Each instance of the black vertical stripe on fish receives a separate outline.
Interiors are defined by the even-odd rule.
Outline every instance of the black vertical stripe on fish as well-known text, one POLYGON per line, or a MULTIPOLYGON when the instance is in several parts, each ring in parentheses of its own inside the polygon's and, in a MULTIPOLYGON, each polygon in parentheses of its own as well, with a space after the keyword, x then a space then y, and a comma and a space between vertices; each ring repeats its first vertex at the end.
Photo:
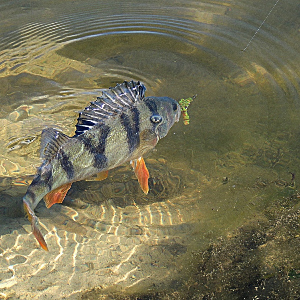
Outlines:
POLYGON ((110 132, 110 127, 106 125, 102 125, 99 137, 96 139, 100 141, 99 142, 97 146, 94 146, 93 140, 97 138, 96 137, 92 138, 93 137, 88 137, 84 135, 80 135, 77 139, 81 140, 84 145, 85 149, 94 155, 94 162, 93 166, 98 169, 103 169, 107 167, 108 163, 107 158, 104 153, 105 151, 107 138, 110 132))
POLYGON ((102 125, 104 126, 101 126, 101 133, 99 139, 99 143, 97 147, 97 152, 103 154, 104 154, 106 145, 106 141, 108 136, 110 132, 110 127, 106 125, 102 125))
POLYGON ((94 162, 93 166, 98 169, 100 170, 104 169, 108 166, 108 162, 107 157, 103 154, 95 153, 94 156, 94 162))
POLYGON ((129 152, 131 153, 138 147, 140 143, 139 131, 140 121, 138 108, 134 107, 129 111, 133 114, 131 114, 132 119, 131 121, 129 115, 122 113, 120 116, 121 123, 125 130, 127 135, 127 141, 129 148, 129 152))
POLYGON ((43 166, 38 169, 38 173, 37 174, 33 180, 31 184, 32 186, 37 185, 42 185, 48 188, 49 192, 52 188, 52 184, 53 180, 52 175, 52 170, 51 168, 46 166, 43 166))
POLYGON ((58 158, 60 162, 61 166, 66 173, 69 180, 74 178, 74 168, 72 162, 70 160, 68 155, 61 149, 61 151, 59 153, 58 158))
POLYGON ((106 157, 104 153, 105 151, 107 138, 110 132, 110 127, 106 125, 102 125, 101 128, 101 132, 99 138, 99 142, 95 150, 91 152, 94 154, 94 167, 98 169, 103 169, 107 167, 108 165, 107 157, 106 157))
POLYGON ((48 165, 45 169, 44 168, 41 174, 42 178, 44 179, 45 185, 46 186, 48 187, 49 191, 52 189, 53 180, 52 173, 52 167, 51 169, 48 165))
POLYGON ((157 103, 156 105, 155 101, 150 98, 148 99, 146 99, 145 102, 146 105, 152 114, 154 113, 158 113, 157 108, 157 103))

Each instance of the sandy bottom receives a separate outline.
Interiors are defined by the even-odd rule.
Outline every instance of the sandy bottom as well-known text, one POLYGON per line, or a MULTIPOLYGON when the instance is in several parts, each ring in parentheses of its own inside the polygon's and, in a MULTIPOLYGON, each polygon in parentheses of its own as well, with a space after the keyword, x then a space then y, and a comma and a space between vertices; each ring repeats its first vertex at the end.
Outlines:
MULTIPOLYGON (((142 290, 154 288, 163 289, 172 281, 182 276, 185 271, 190 253, 189 248, 192 244, 199 226, 200 194, 194 184, 190 187, 184 186, 173 173, 177 189, 171 186, 174 195, 167 199, 166 189, 170 187, 170 182, 162 184, 157 177, 155 185, 147 203, 142 193, 135 191, 142 198, 122 198, 120 194, 134 195, 127 188, 121 189, 118 183, 113 184, 120 188, 106 201, 99 203, 103 194, 107 194, 111 183, 109 178, 105 183, 101 183, 102 188, 96 193, 100 183, 92 181, 78 184, 66 201, 73 206, 55 205, 49 210, 41 203, 36 210, 44 236, 50 252, 45 252, 39 247, 32 234, 29 222, 23 216, 17 217, 11 216, 13 208, 4 212, 1 224, 0 251, 0 297, 18 299, 79 299, 83 292, 95 288, 105 291, 125 291, 129 289, 142 290), (79 195, 85 196, 89 203, 83 202, 79 195), (165 198, 159 202, 154 200, 165 198), (97 185, 93 191, 93 185, 97 185)), ((10 202, 14 208, 18 205, 18 201, 8 197, 6 207, 10 202)), ((22 199, 20 195, 13 198, 22 199)), ((115 173, 114 179, 119 178, 115 173)))

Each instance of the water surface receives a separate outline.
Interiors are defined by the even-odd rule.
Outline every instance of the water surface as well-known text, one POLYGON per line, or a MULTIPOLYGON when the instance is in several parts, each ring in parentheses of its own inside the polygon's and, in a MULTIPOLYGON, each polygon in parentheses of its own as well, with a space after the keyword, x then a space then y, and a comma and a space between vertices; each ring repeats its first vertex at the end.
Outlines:
POLYGON ((109 1, 54 1, 27 1, 11 2, 1 5, 0 41, 0 192, 0 297, 16 299, 87 299, 137 297, 151 299, 294 299, 300 298, 299 231, 299 196, 298 192, 300 135, 299 124, 300 108, 299 1, 279 1, 265 21, 276 1, 150 1, 113 2, 109 1), (197 95, 190 108, 190 125, 176 124, 171 131, 146 158, 151 177, 149 196, 142 195, 129 165, 113 170, 107 180, 102 182, 91 180, 74 184, 63 205, 56 205, 47 210, 42 202, 36 210, 50 249, 49 253, 42 251, 32 236, 30 226, 21 211, 21 200, 39 163, 40 134, 44 127, 54 127, 69 135, 74 133, 78 112, 110 86, 132 79, 142 81, 147 87, 146 95, 168 96, 178 100, 197 95), (247 48, 243 51, 259 27, 261 27, 247 48))

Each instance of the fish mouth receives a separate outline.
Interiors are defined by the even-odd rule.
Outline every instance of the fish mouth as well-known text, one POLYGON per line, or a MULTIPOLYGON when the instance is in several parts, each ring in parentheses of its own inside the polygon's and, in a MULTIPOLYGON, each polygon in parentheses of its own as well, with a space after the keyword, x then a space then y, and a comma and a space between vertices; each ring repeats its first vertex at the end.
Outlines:
POLYGON ((170 124, 170 128, 172 127, 174 123, 179 122, 181 114, 181 110, 180 106, 177 102, 177 101, 174 100, 175 103, 176 101, 177 108, 175 112, 174 109, 168 111, 168 118, 171 122, 172 119, 174 121, 169 123, 172 123, 170 124))
POLYGON ((175 117, 175 122, 179 122, 181 114, 181 109, 178 103, 177 106, 177 113, 175 117))
POLYGON ((164 138, 175 123, 179 121, 181 114, 181 110, 179 105, 176 101, 177 106, 177 110, 175 112, 173 108, 174 107, 168 107, 167 110, 165 117, 165 119, 166 119, 164 123, 157 127, 156 132, 157 137, 157 141, 160 139, 164 138))
POLYGON ((177 101, 172 99, 173 101, 172 108, 170 108, 167 110, 168 122, 169 123, 171 128, 174 123, 179 121, 181 114, 181 110, 180 106, 177 101), (176 104, 177 108, 175 111, 174 107, 174 104, 176 104))

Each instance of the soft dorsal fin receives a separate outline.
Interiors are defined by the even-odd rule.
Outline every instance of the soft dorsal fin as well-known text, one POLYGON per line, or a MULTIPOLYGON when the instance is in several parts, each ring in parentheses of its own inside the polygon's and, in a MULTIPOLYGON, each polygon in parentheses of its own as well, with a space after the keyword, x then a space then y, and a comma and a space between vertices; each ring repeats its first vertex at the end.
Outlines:
POLYGON ((58 151, 63 143, 65 143, 70 137, 52 128, 47 128, 42 131, 41 137, 41 141, 40 156, 43 159, 49 159, 53 157, 58 151))
POLYGON ((125 81, 121 84, 117 84, 116 87, 103 91, 101 96, 96 98, 98 99, 93 102, 81 112, 80 112, 76 128, 75 136, 77 136, 92 128, 93 126, 98 125, 103 125, 107 120, 120 114, 135 105, 136 102, 140 101, 144 98, 144 94, 146 89, 144 85, 138 81, 138 82, 131 81, 129 82, 125 81))

